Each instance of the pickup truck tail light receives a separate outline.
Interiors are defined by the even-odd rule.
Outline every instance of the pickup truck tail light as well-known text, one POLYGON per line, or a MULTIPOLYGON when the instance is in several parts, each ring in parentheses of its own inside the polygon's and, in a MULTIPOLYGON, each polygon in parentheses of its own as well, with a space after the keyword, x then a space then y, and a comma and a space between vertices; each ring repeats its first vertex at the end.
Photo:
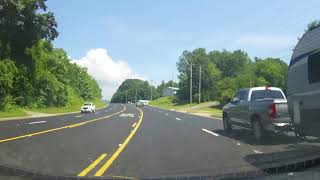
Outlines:
POLYGON ((269 109, 268 116, 269 114, 269 116, 272 120, 276 118, 277 114, 276 105, 275 103, 272 103, 269 109))

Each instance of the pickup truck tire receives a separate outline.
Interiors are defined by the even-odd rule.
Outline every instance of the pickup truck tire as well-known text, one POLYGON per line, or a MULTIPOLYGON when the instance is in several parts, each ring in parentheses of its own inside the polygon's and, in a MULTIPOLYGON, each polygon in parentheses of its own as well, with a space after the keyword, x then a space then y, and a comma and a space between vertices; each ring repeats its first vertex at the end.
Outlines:
POLYGON ((263 127, 261 124, 262 123, 258 120, 253 120, 252 123, 253 135, 255 140, 259 142, 257 143, 261 143, 264 140, 265 134, 263 127))
POLYGON ((231 125, 230 125, 228 116, 225 112, 223 115, 223 127, 226 132, 230 132, 232 129, 231 125))

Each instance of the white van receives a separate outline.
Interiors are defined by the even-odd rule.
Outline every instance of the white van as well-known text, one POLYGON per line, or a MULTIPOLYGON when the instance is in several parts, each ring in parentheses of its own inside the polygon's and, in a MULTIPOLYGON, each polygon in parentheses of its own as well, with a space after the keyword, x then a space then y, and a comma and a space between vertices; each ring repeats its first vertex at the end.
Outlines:
POLYGON ((287 88, 288 105, 290 116, 293 121, 297 126, 299 131, 305 134, 310 135, 320 135, 320 26, 310 31, 307 31, 299 41, 294 50, 290 63, 288 71, 287 88))

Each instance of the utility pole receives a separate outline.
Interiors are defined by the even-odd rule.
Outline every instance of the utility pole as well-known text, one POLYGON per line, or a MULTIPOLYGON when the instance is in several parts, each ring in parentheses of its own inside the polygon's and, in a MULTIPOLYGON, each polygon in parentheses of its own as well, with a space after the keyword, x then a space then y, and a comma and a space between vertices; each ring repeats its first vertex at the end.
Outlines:
POLYGON ((135 103, 137 103, 137 90, 136 88, 135 95, 135 103))
POLYGON ((201 67, 200 65, 199 72, 199 105, 201 102, 201 67))
POLYGON ((192 106, 192 62, 190 65, 190 74, 191 72, 190 79, 190 106, 192 106))

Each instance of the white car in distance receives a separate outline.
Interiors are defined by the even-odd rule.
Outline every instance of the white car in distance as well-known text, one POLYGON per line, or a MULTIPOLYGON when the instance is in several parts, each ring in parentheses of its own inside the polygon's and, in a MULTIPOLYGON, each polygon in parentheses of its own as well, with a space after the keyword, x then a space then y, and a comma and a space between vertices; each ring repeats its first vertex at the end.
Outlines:
POLYGON ((85 102, 83 106, 81 108, 81 110, 80 108, 81 113, 86 113, 87 112, 94 113, 95 111, 95 107, 92 102, 85 102))

